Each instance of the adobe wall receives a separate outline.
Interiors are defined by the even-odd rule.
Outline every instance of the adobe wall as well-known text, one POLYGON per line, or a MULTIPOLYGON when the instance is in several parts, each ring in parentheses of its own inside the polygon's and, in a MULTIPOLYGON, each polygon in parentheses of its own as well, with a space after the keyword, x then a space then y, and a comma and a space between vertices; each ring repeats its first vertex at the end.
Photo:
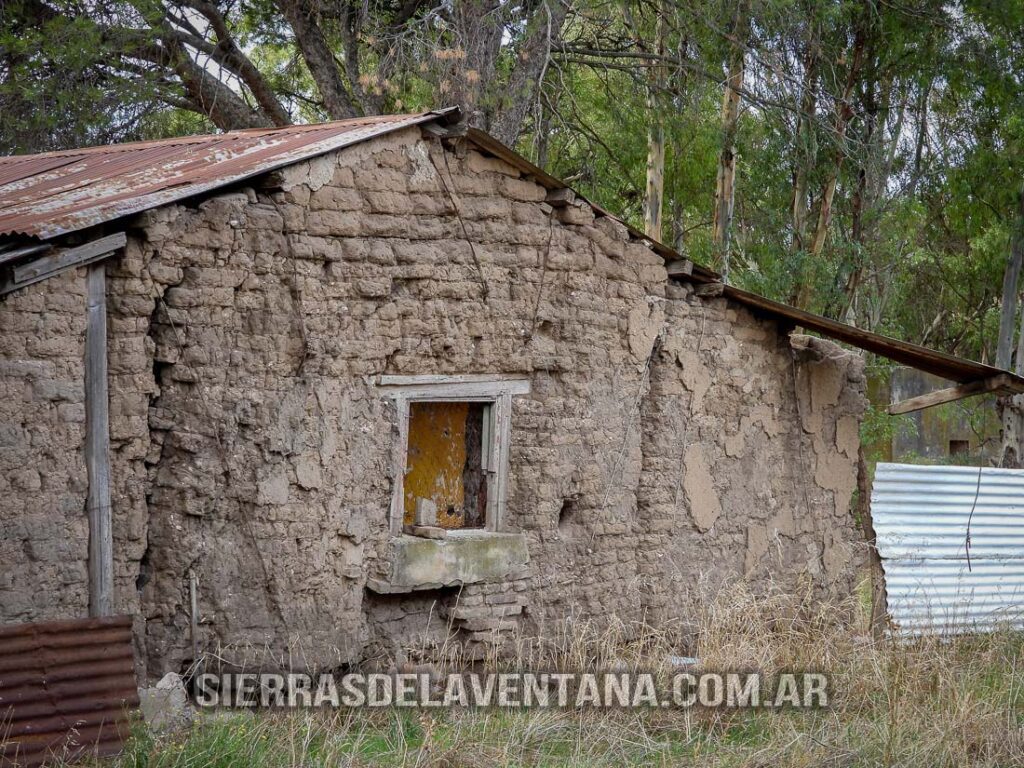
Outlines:
MULTIPOLYGON (((662 260, 615 222, 581 206, 553 210, 543 202, 546 191, 510 166, 472 151, 446 154, 414 128, 287 169, 272 190, 246 188, 187 206, 168 206, 139 218, 124 256, 111 266, 108 292, 117 600, 122 611, 136 613, 150 677, 181 668, 191 657, 188 606, 190 573, 198 584, 201 647, 244 644, 290 654, 293 662, 332 666, 426 642, 443 642, 449 620, 473 643, 497 627, 539 631, 567 616, 676 619, 688 613, 677 595, 707 573, 714 585, 744 575, 794 581, 805 573, 823 590, 849 590, 858 556, 849 498, 855 485, 857 425, 863 403, 860 359, 819 341, 824 360, 796 360, 781 329, 723 301, 695 298, 688 287, 667 284, 662 260), (528 536, 531 565, 507 582, 405 595, 379 595, 366 587, 387 556, 395 411, 373 384, 379 374, 504 373, 530 378, 531 394, 514 397, 507 526, 528 536)), ((27 347, 2 325, 0 386, 22 398, 3 403, 16 423, 39 434, 16 456, 48 457, 53 475, 33 491, 5 472, 2 520, 21 537, 5 546, 0 622, 85 614, 82 425, 32 389, 33 368, 51 352, 27 347), (28 520, 48 520, 45 540, 30 535, 28 520)), ((28 289, 0 305, 0 312, 56 348, 50 379, 78 381, 84 311, 59 322, 41 310, 49 300, 84 305, 80 281, 69 276, 28 289)), ((5 468, 19 463, 5 446, 5 468)))
POLYGON ((88 597, 86 568, 88 529, 85 513, 86 471, 81 452, 85 433, 84 381, 85 301, 84 270, 65 274, 0 300, 0 622, 22 622, 41 617, 86 616, 88 597))
POLYGON ((687 615, 687 606, 740 577, 793 592, 812 587, 821 598, 849 595, 865 552, 850 502, 856 487, 860 416, 865 405, 863 359, 824 339, 780 334, 777 325, 723 299, 698 300, 689 286, 670 286, 666 332, 645 405, 646 473, 639 505, 647 557, 642 569, 652 583, 652 616, 663 618, 687 615))

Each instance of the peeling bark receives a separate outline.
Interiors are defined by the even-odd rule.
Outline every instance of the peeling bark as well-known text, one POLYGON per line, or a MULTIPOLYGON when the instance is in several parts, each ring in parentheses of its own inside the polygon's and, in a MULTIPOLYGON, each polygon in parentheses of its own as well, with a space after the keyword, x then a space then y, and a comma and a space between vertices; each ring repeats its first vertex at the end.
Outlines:
POLYGON ((817 154, 813 129, 816 114, 821 32, 820 23, 812 22, 804 58, 804 72, 799 113, 797 118, 795 155, 796 159, 793 178, 792 229, 791 249, 795 252, 803 249, 806 244, 806 225, 809 212, 808 199, 808 175, 814 165, 817 154))
MULTIPOLYGON (((665 143, 664 126, 658 111, 657 93, 663 87, 664 75, 663 68, 653 66, 648 69, 647 105, 649 126, 648 131, 648 145, 644 207, 645 235, 657 241, 662 241, 665 158, 665 143)), ((663 3, 658 7, 658 17, 656 31, 656 54, 662 57, 665 53, 667 28, 667 9, 663 3)))
MULTIPOLYGON (((1018 194, 1018 207, 1004 277, 996 366, 1007 370, 1010 365, 1010 350, 1012 346, 1018 305, 1018 280, 1024 258, 1024 185, 1018 194)), ((1001 435, 1001 453, 1000 466, 1010 468, 1024 467, 1024 394, 999 398, 997 405, 1002 426, 1001 435)), ((1019 375, 1024 373, 1024 311, 1020 315, 1020 321, 1014 366, 1014 372, 1019 375)))

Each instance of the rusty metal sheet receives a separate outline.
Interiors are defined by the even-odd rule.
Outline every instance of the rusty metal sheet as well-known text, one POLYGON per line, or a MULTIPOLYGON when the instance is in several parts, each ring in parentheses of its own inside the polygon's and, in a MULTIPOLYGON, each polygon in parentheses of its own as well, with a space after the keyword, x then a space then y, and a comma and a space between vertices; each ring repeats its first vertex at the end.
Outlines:
POLYGON ((63 621, 26 623, 0 627, 0 766, 39 766, 52 759, 71 760, 88 756, 105 756, 119 753, 129 733, 132 717, 139 704, 134 668, 131 617, 120 616, 63 621))
POLYGON ((0 235, 24 235, 48 239, 206 192, 393 131, 456 114, 454 109, 408 115, 368 117, 322 124, 236 131, 221 134, 129 143, 33 155, 0 158, 0 235))

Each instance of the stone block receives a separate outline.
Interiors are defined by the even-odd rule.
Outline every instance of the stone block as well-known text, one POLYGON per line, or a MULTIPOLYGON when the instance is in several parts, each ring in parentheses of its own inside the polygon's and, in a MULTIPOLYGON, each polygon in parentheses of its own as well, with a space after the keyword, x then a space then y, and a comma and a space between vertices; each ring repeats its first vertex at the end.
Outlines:
POLYGON ((152 687, 144 687, 139 689, 140 708, 147 726, 156 733, 167 733, 187 729, 193 722, 193 711, 181 676, 170 671, 152 687))
POLYGON ((382 592, 407 592, 416 590, 504 580, 510 571, 529 562, 529 554, 525 537, 521 534, 463 530, 451 533, 446 540, 431 540, 408 536, 401 536, 393 540, 390 570, 389 576, 383 581, 369 585, 372 589, 382 592))

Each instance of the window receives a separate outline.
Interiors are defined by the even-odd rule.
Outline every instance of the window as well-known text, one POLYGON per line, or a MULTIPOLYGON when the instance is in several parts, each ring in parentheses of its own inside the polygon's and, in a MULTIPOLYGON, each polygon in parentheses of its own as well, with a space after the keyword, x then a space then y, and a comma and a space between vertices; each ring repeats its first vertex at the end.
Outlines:
POLYGON ((949 455, 952 456, 965 455, 969 454, 970 448, 970 444, 968 440, 959 440, 953 439, 949 441, 949 455))
POLYGON ((490 403, 415 401, 409 404, 408 437, 404 484, 403 524, 415 523, 417 502, 423 500, 430 502, 433 519, 426 522, 445 528, 483 528, 486 519, 487 499, 487 470, 493 407, 490 403))
POLYGON ((508 480, 508 450, 511 422, 512 396, 529 392, 528 380, 489 376, 460 375, 456 376, 382 376, 379 385, 383 393, 395 401, 399 425, 399 438, 393 457, 395 481, 390 512, 392 533, 400 533, 403 525, 415 522, 418 505, 430 517, 429 524, 452 530, 465 529, 501 530, 508 480))

